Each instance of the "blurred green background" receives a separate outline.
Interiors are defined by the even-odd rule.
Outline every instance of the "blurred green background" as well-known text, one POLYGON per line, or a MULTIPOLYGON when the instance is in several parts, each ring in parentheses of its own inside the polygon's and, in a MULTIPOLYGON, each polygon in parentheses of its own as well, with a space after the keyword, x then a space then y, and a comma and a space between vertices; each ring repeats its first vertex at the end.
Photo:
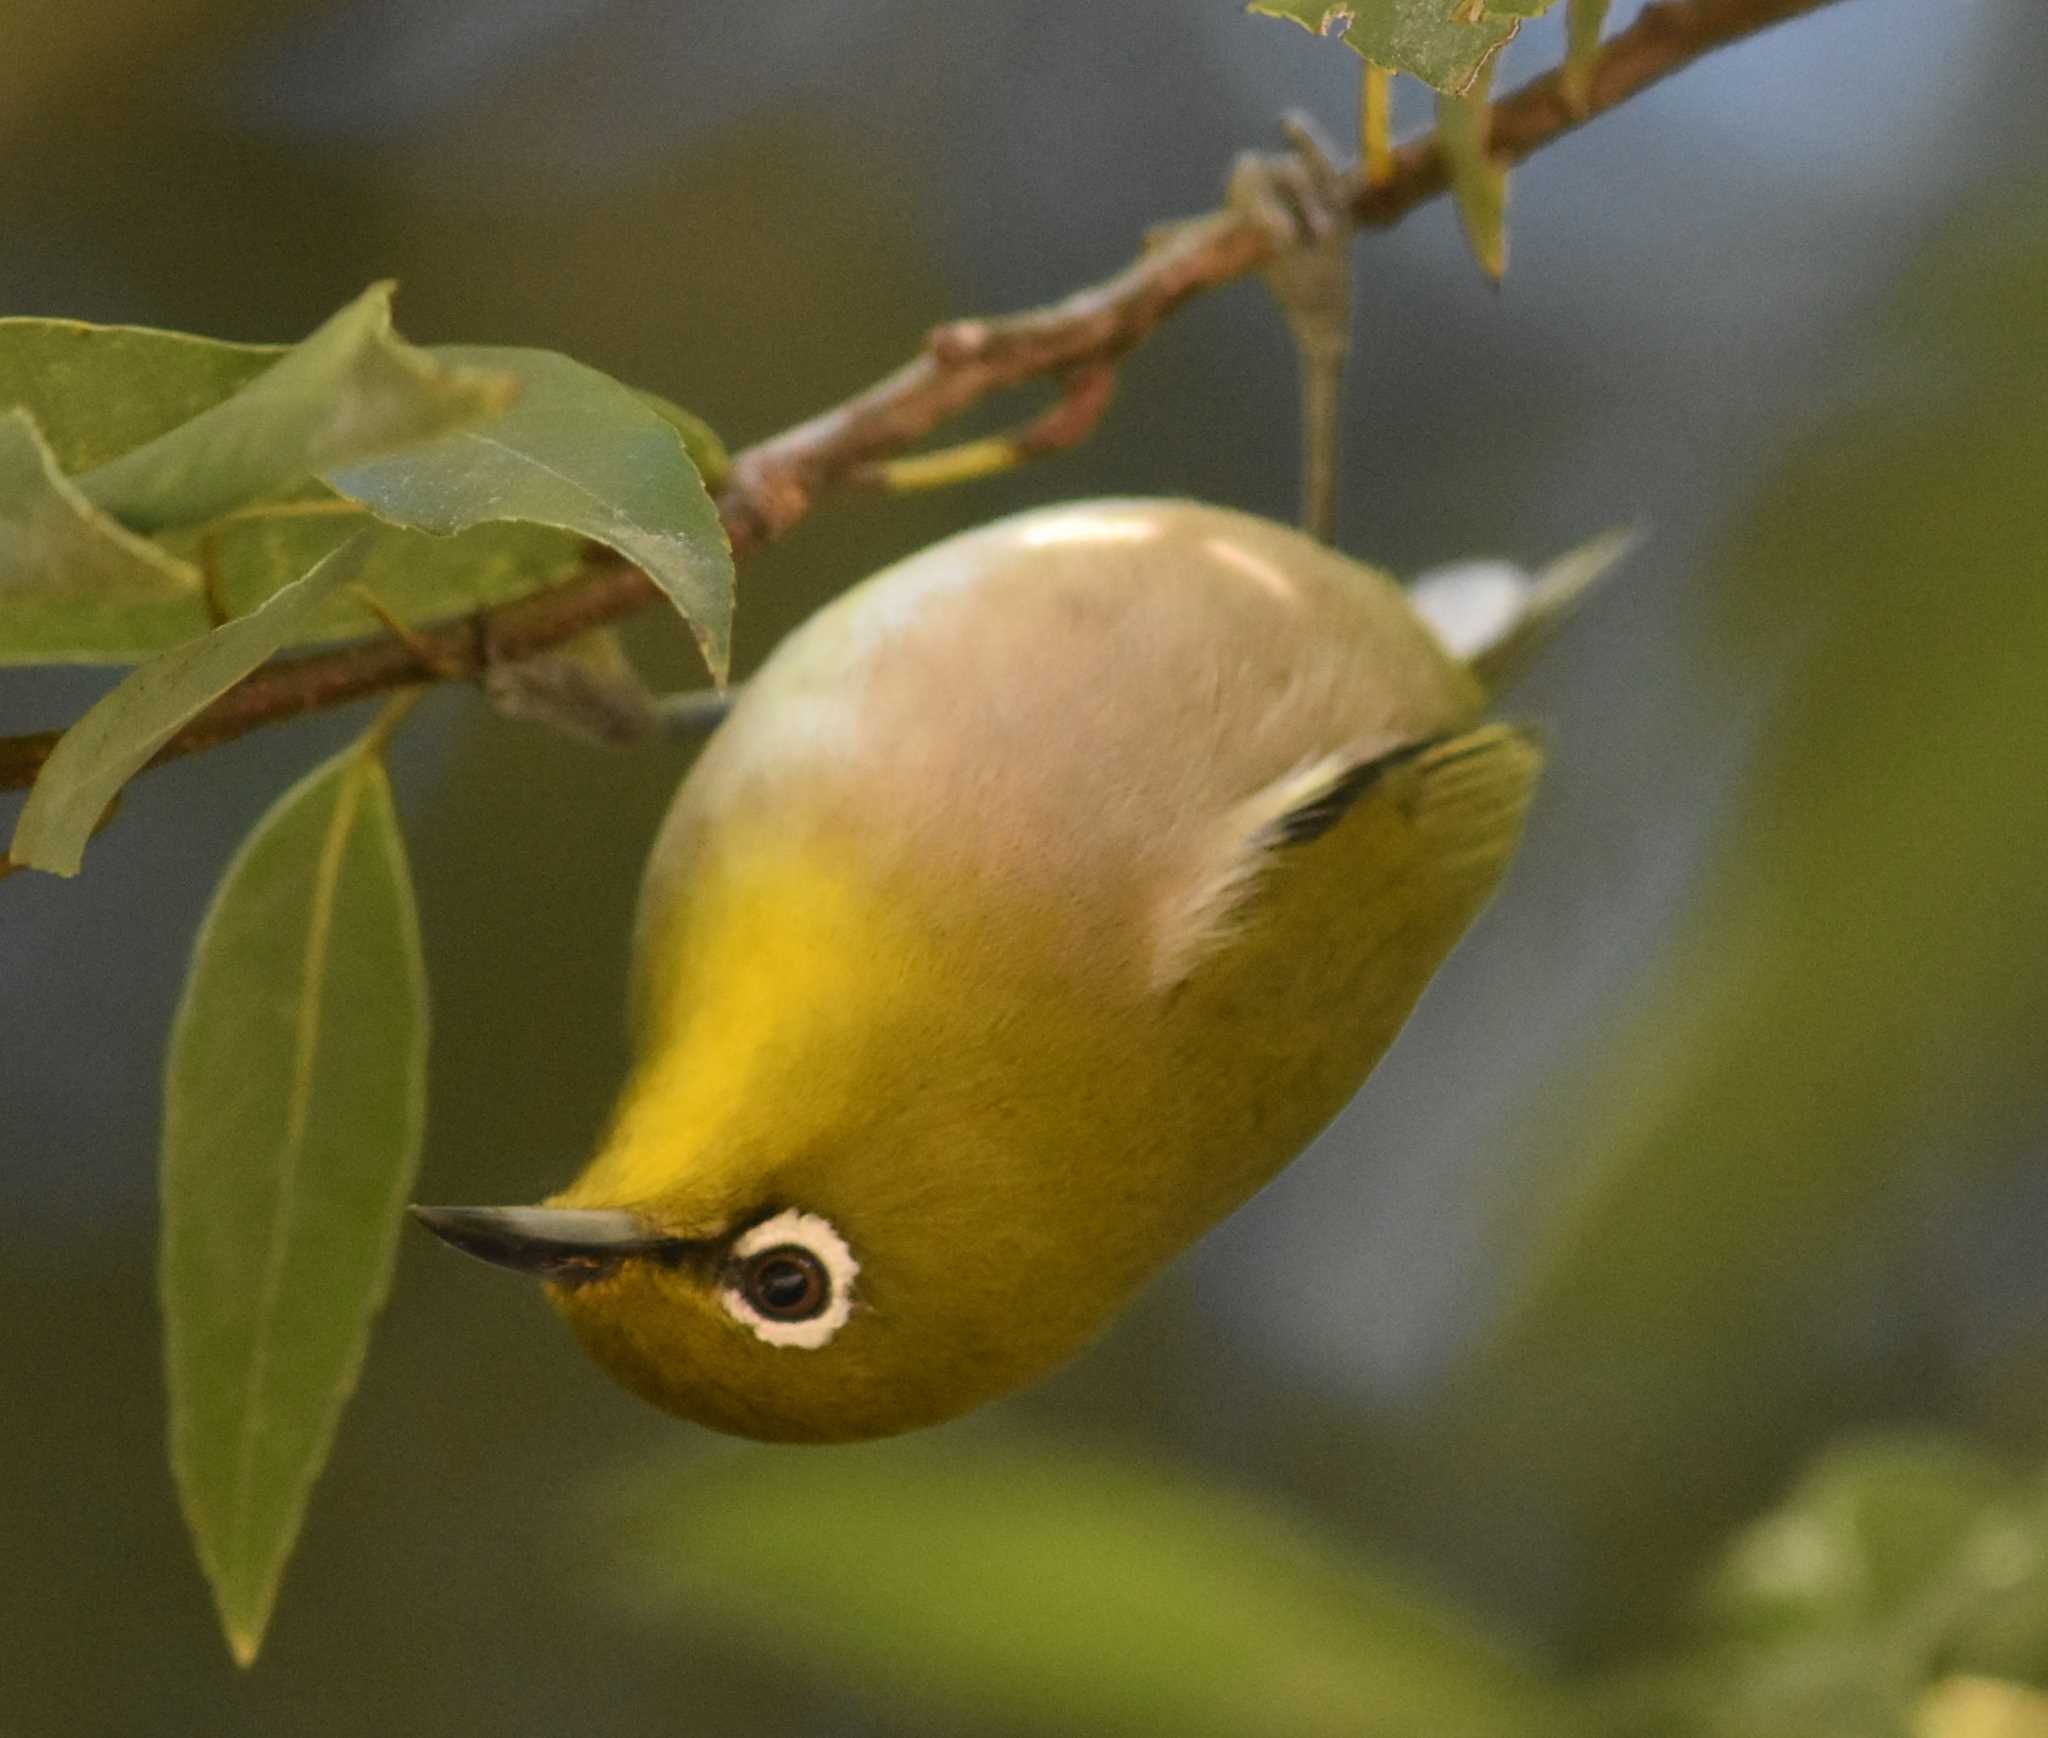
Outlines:
MULTIPOLYGON (((614 1391, 525 1290, 412 1237, 259 1666, 228 1665, 165 1471, 153 1262, 157 1068, 193 925, 236 837, 352 720, 277 730, 148 778, 75 884, 17 875, 0 888, 0 1735, 1091 1732, 1871 1734, 1992 1732, 1954 1701, 1908 1725, 1924 1684, 1961 1671, 2048 1682, 2048 1176, 2048 529, 2047 28, 2035 7, 1855 0, 1696 66, 1518 173, 1507 287, 1484 286, 1441 205, 1363 243, 1342 542, 1402 572, 1477 552, 1537 561, 1605 524, 1640 518, 1651 540, 1510 701, 1549 733, 1554 760, 1520 865, 1363 1096, 1313 1150, 1055 1382, 925 1438, 855 1450, 775 1450, 708 1439, 614 1391)), ((1226 0, 1009 7, 859 0, 753 8, 631 0, 0 0, 0 308, 291 340, 376 276, 397 275, 411 338, 554 346, 695 408, 738 446, 873 379, 944 316, 1042 301, 1119 264, 1148 224, 1214 203, 1230 156, 1295 104, 1349 128, 1356 62, 1226 0)), ((531 1200, 578 1167, 623 1065, 622 961, 637 864, 684 756, 581 750, 440 694, 397 770, 422 897, 436 1018, 428 1197, 531 1200)), ((864 571, 947 530, 1031 501, 1092 492, 1185 492, 1287 517, 1294 492, 1293 366, 1278 317, 1249 286, 1189 309, 1128 365, 1110 422, 1086 449, 994 484, 914 501, 840 500, 742 573, 739 665, 864 571)), ((0 731, 68 721, 104 675, 7 672, 0 731)), ((689 680, 685 636, 657 621, 634 630, 649 669, 689 680)), ((1506 84, 1556 56, 1555 20, 1514 45, 1506 84)))

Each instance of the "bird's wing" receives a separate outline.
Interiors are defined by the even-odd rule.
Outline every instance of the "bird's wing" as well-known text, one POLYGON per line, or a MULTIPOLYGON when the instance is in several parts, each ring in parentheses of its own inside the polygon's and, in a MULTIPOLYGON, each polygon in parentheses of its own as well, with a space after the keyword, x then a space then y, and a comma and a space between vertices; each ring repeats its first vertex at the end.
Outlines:
POLYGON ((1511 855, 1541 761, 1540 751, 1524 732, 1496 723, 1366 756, 1331 754, 1297 769, 1233 807, 1192 873, 1159 907, 1153 985, 1162 991, 1186 979, 1203 961, 1232 940, 1274 869, 1288 854, 1315 845, 1365 807, 1383 811, 1378 836, 1362 852, 1359 898, 1374 898, 1376 880, 1418 878, 1449 902, 1478 906, 1511 855))

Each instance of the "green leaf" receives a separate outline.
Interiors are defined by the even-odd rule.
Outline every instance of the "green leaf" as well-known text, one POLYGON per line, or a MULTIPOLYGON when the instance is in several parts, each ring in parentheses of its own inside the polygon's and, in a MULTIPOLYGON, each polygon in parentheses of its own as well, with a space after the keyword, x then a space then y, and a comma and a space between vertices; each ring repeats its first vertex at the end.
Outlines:
POLYGON ((734 577, 730 550, 719 516, 676 426, 637 392, 566 357, 545 351, 483 347, 443 347, 434 355, 454 365, 510 373, 523 385, 518 404, 489 428, 455 434, 399 455, 327 473, 326 482, 389 521, 443 534, 505 519, 555 527, 604 544, 644 569, 689 622, 715 678, 723 682, 729 658, 734 577))
POLYGON ((1463 93, 1502 46, 1517 32, 1521 18, 1540 15, 1554 0, 1485 0, 1485 4, 1456 5, 1450 0, 1344 0, 1334 5, 1325 0, 1249 0, 1248 12, 1292 20, 1320 36, 1341 25, 1343 41, 1368 61, 1393 71, 1409 73, 1445 95, 1463 93))
MULTIPOLYGON (((15 406, 32 419, 60 471, 73 476, 141 446, 228 398, 284 355, 282 347, 234 344, 159 330, 29 318, 0 318, 0 406, 15 406)), ((53 545, 48 521, 32 548, 0 546, 0 663, 133 662, 205 634, 210 624, 198 559, 199 539, 142 540, 99 513, 93 530, 160 570, 149 585, 108 570, 103 547, 53 545)), ((346 536, 346 526, 335 521, 306 554, 259 589, 241 582, 224 588, 240 614, 307 569, 346 536)), ((42 493, 19 452, 5 465, 12 482, 0 485, 0 500, 20 501, 23 487, 42 493)), ((69 481, 60 490, 75 502, 74 515, 97 513, 69 481)), ((233 553, 250 539, 238 533, 221 541, 233 553)), ((240 560, 223 564, 240 581, 240 560)))
MULTIPOLYGON (((402 619, 419 626, 526 595, 572 570, 591 532, 505 518, 450 536, 377 521, 300 470, 260 503, 240 504, 205 523, 165 529, 157 539, 183 586, 146 598, 125 587, 118 604, 101 597, 95 568, 67 569, 65 587, 43 602, 0 610, 0 665, 24 662, 129 662, 154 655, 203 633, 209 624, 198 571, 207 570, 231 614, 243 615, 356 533, 370 538, 359 579, 402 619)), ((0 319, 0 406, 23 405, 46 437, 59 469, 75 477, 166 436, 250 386, 289 353, 281 347, 231 344, 171 332, 50 320, 0 319)), ((388 336, 388 307, 381 287, 350 309, 371 372, 387 363, 404 375, 417 362, 455 380, 475 377, 458 359, 409 349, 388 336)), ((630 394, 675 432, 703 479, 716 488, 730 463, 717 436, 698 418, 652 393, 630 394)), ((339 595, 296 629, 288 646, 372 633, 378 625, 353 596, 339 595)), ((0 595, 7 590, 6 564, 0 560, 0 595)), ((512 371, 485 369, 502 383, 512 371)), ((678 579, 670 595, 691 595, 678 579)))
POLYGON ((510 403, 517 384, 502 373, 447 365, 397 338, 391 327, 391 284, 375 285, 228 398, 77 479, 88 500, 135 529, 147 531, 206 522, 238 506, 282 492, 323 470, 411 445, 496 416, 510 403))
MULTIPOLYGON (((236 511, 205 526, 170 530, 147 543, 125 543, 175 578, 149 589, 114 579, 86 553, 45 550, 29 597, 22 597, 21 554, 0 548, 0 662, 134 662, 196 638, 210 626, 200 574, 208 569, 231 615, 246 614, 356 533, 371 537, 359 578, 405 620, 418 625, 522 596, 572 569, 583 540, 539 526, 495 525, 452 539, 383 525, 318 483, 305 483, 284 500, 236 511)), ((221 404, 288 353, 281 347, 230 344, 176 333, 52 320, 0 319, 0 404, 27 408, 65 473, 88 472, 221 404)), ((299 645, 374 632, 378 624, 353 596, 339 595, 303 624, 286 644, 299 645)))
POLYGON ((1467 239, 1482 270, 1496 283, 1502 278, 1507 265, 1506 211, 1509 175, 1505 166, 1489 150, 1492 67, 1479 72, 1467 94, 1437 98, 1438 140, 1448 171, 1450 186, 1467 239))
POLYGON ((731 456, 723 440, 706 421, 661 395, 644 389, 635 389, 637 396, 678 430, 688 454, 708 490, 715 493, 723 487, 731 471, 731 456))
POLYGON ((185 634, 203 631, 205 620, 200 573, 97 511, 62 474, 27 410, 18 408, 0 414, 0 630, 11 653, 40 660, 68 660, 103 639, 145 636, 183 626, 185 634))
POLYGON ((273 595, 258 611, 232 621, 135 669, 64 734, 43 766, 19 816, 9 852, 16 863, 67 876, 77 874, 85 844, 104 810, 124 785, 194 714, 274 653, 336 590, 359 576, 363 546, 352 544, 326 558, 311 572, 273 595))
POLYGON ((235 1659, 246 1666, 255 1657, 312 1489, 363 1361, 370 1323, 388 1288, 402 1206, 409 1194, 423 1134, 427 1020, 425 982, 412 891, 387 779, 372 740, 323 764, 277 802, 237 853, 203 923, 172 1033, 166 1079, 161 1270, 173 1469, 182 1505, 235 1659))
POLYGON ((282 346, 239 344, 149 328, 97 325, 71 320, 0 317, 0 405, 27 408, 68 475, 89 471, 149 442, 215 406, 252 381, 286 352, 282 346))
POLYGON ((627 1486, 615 1529, 622 1554, 605 1581, 651 1619, 710 1622, 800 1669, 920 1708, 938 1730, 1028 1729, 1191 1738, 1268 1738, 1370 1732, 1386 1738, 1499 1738, 1561 1730, 1553 1688, 1462 1618, 1366 1569, 1281 1515, 1221 1486, 1077 1454, 895 1443, 819 1454, 769 1450, 653 1468, 627 1486))
MULTIPOLYGON (((192 576, 185 594, 109 604, 82 588, 17 608, 0 582, 0 663, 129 663, 155 655, 204 634, 210 623, 197 568, 209 566, 230 616, 246 614, 353 536, 364 543, 358 580, 406 622, 417 627, 523 596, 572 572, 586 540, 542 526, 499 523, 447 538, 384 524, 359 509, 346 516, 291 516, 282 508, 314 505, 355 506, 323 489, 273 511, 232 515, 204 532, 170 532, 148 543, 192 576)), ((364 636, 381 630, 377 620, 351 591, 336 594, 294 628, 283 649, 364 636)))
POLYGON ((1567 21, 1567 50, 1562 73, 1564 94, 1574 111, 1583 113, 1590 99, 1592 74, 1598 58, 1610 0, 1568 0, 1567 21))
MULTIPOLYGON (((173 532, 161 539, 166 549, 188 560, 209 560, 230 614, 245 613, 353 536, 363 543, 358 581, 408 625, 421 626, 528 594, 572 572, 587 541, 545 526, 513 523, 485 525, 452 537, 387 524, 322 486, 299 500, 232 516, 205 533, 173 532)), ((379 632, 376 619, 352 591, 337 595, 293 632, 291 646, 379 632)))

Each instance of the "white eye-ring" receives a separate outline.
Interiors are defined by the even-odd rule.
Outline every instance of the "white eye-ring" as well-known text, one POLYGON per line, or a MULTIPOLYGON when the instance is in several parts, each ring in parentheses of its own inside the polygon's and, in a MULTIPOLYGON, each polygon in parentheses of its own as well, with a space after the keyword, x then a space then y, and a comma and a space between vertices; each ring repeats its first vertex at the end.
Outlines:
POLYGON ((789 1208, 750 1228, 734 1242, 720 1298, 728 1313, 767 1344, 815 1350, 827 1344, 852 1315, 853 1284, 861 1266, 832 1223, 817 1215, 789 1208))

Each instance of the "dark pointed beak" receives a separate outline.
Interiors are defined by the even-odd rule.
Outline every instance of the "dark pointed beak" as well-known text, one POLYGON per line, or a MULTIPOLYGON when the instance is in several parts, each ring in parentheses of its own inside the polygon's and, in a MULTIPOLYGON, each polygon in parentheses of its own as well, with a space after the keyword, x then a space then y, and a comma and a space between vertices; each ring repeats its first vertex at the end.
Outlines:
POLYGON ((631 1257, 676 1262, 691 1245, 687 1241, 664 1234, 632 1212, 614 1209, 561 1209, 534 1207, 433 1207, 414 1205, 410 1210, 419 1221, 454 1248, 488 1262, 555 1281, 577 1281, 600 1277, 631 1257))

